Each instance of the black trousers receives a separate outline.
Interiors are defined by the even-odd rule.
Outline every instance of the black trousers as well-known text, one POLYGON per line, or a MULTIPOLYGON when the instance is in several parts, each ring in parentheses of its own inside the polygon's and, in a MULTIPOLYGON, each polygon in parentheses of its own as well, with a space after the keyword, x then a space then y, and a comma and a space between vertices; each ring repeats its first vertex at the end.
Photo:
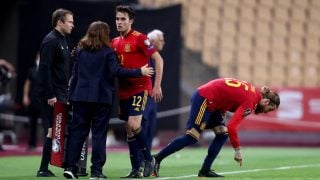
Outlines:
POLYGON ((102 173, 102 169, 106 161, 106 145, 107 133, 109 126, 110 115, 112 110, 112 106, 105 104, 82 102, 72 102, 73 108, 73 113, 71 125, 69 129, 69 136, 67 144, 66 167, 77 168, 76 164, 79 160, 83 144, 88 136, 91 128, 92 134, 92 156, 91 160, 92 164, 91 169, 91 173, 102 173))
POLYGON ((40 103, 36 101, 32 101, 27 110, 29 118, 29 141, 28 143, 29 147, 35 147, 37 144, 37 139, 38 139, 37 135, 38 129, 37 130, 38 118, 42 117, 41 116, 40 103))
POLYGON ((48 132, 48 128, 52 128, 53 126, 54 110, 54 108, 52 106, 48 105, 47 100, 39 100, 41 113, 42 124, 44 131, 44 137, 46 137, 48 132))

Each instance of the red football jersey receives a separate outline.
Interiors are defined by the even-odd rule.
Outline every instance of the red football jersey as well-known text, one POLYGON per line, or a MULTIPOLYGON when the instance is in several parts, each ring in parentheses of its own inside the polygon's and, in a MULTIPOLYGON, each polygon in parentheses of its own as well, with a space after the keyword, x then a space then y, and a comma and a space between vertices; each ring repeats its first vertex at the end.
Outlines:
MULTIPOLYGON (((125 68, 140 68, 145 65, 149 63, 150 58, 152 54, 156 52, 156 48, 151 44, 146 35, 134 30, 132 30, 123 37, 119 36, 113 39, 111 43, 111 46, 114 50, 117 53, 120 65, 125 68)), ((135 94, 147 90, 151 96, 152 91, 152 87, 151 78, 147 76, 143 76, 139 78, 135 78, 119 77, 119 99, 127 99, 135 94)))
POLYGON ((243 118, 253 112, 258 104, 262 97, 260 91, 256 89, 253 85, 247 82, 235 79, 229 78, 221 78, 219 79, 213 80, 203 85, 198 88, 199 95, 207 99, 207 107, 209 111, 219 111, 223 113, 227 111, 234 112, 234 114, 227 125, 229 137, 231 143, 234 148, 239 147, 240 145, 237 132, 237 129, 243 118))

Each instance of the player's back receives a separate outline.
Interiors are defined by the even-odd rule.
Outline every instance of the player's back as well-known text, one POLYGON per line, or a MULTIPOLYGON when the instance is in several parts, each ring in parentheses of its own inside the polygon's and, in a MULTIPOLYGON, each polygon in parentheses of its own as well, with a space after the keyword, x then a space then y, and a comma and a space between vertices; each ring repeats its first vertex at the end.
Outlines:
POLYGON ((235 111, 239 106, 248 102, 248 106, 255 106, 259 98, 259 96, 256 91, 256 88, 249 83, 244 81, 239 80, 230 78, 221 78, 219 79, 213 80, 203 85, 198 88, 199 94, 207 99, 208 108, 211 110, 220 110, 221 112, 230 111, 235 111))

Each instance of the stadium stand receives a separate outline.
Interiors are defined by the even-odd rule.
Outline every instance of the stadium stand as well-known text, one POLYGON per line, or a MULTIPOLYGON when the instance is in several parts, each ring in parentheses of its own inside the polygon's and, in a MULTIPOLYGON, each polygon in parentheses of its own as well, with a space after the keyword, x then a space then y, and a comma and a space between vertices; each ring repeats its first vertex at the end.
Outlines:
MULTIPOLYGON (((201 54, 202 61, 205 65, 218 68, 219 76, 233 76, 247 80, 252 81, 257 84, 266 84, 272 86, 282 86, 297 87, 304 86, 311 87, 320 85, 319 73, 320 71, 319 61, 320 45, 319 41, 320 35, 320 1, 316 0, 209 0, 205 1, 191 0, 177 0, 173 1, 161 0, 152 0, 158 7, 178 3, 182 3, 184 11, 182 28, 185 48, 201 54), (269 68, 269 65, 278 67, 269 68), (268 78, 265 74, 269 74, 268 78)), ((140 0, 141 4, 151 4, 150 0, 140 0)))

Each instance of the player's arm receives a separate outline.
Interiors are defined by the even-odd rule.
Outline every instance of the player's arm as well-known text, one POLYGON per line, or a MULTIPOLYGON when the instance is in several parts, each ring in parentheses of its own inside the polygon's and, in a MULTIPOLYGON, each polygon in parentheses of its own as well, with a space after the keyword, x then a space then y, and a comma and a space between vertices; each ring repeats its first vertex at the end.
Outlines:
POLYGON ((146 76, 150 76, 154 74, 154 71, 152 67, 148 67, 148 64, 147 64, 143 66, 139 69, 135 69, 123 68, 120 66, 116 57, 115 52, 114 54, 112 50, 112 53, 108 53, 106 57, 109 69, 109 70, 113 75, 123 77, 141 77, 142 75, 146 76))
POLYGON ((235 151, 234 158, 234 160, 238 162, 241 167, 242 165, 242 157, 240 145, 240 141, 239 140, 237 131, 240 124, 246 115, 250 114, 252 112, 247 109, 243 110, 245 109, 243 107, 239 107, 235 112, 234 114, 227 125, 230 142, 233 147, 235 151))
POLYGON ((155 61, 155 72, 156 72, 154 85, 153 90, 153 95, 152 95, 156 102, 160 102, 162 100, 163 96, 161 86, 162 79, 163 73, 163 63, 164 65, 163 59, 157 50, 156 52, 152 54, 151 58, 155 61))

